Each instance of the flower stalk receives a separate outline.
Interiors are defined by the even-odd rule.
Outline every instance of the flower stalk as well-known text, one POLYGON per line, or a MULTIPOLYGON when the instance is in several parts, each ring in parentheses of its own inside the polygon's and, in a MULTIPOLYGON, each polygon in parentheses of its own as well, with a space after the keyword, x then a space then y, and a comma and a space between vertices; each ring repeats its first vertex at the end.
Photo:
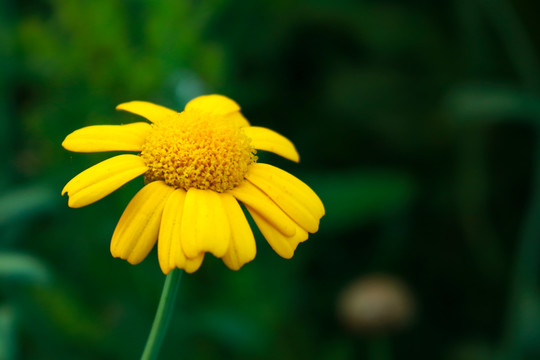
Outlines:
POLYGON ((157 358, 171 318, 176 297, 183 271, 179 269, 174 269, 167 275, 159 303, 149 336, 146 343, 141 360, 155 360, 157 358))

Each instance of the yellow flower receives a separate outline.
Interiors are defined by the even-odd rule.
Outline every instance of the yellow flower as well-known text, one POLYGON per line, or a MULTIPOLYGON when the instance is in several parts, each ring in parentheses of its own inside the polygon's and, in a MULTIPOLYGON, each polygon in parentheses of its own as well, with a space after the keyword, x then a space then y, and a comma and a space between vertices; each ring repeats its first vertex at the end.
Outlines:
POLYGON ((296 162, 300 159, 293 144, 283 136, 267 128, 251 126, 241 113, 239 105, 229 98, 219 95, 207 95, 192 99, 181 113, 149 102, 135 101, 121 104, 116 108, 142 116, 151 121, 122 125, 102 125, 85 127, 68 135, 62 144, 65 149, 76 152, 131 151, 140 153, 117 155, 82 172, 67 183, 61 194, 68 194, 70 207, 77 208, 96 202, 136 177, 144 174, 145 185, 128 204, 115 229, 111 243, 111 254, 137 265, 147 256, 157 241, 160 267, 165 274, 178 267, 190 273, 199 269, 206 251, 221 259, 230 269, 237 270, 256 256, 256 247, 253 234, 239 202, 243 203, 271 247, 282 257, 291 259, 298 244, 308 239, 308 233, 316 232, 325 210, 318 196, 304 183, 287 172, 267 164, 257 163, 256 150, 269 151, 296 162))

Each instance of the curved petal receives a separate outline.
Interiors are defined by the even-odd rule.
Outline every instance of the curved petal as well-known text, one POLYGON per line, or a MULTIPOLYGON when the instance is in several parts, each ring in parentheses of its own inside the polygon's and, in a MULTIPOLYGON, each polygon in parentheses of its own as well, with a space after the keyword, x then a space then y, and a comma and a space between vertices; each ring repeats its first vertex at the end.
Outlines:
POLYGON ((176 267, 184 269, 184 271, 188 273, 192 273, 198 270, 202 264, 205 255, 204 251, 197 256, 193 258, 187 258, 181 250, 180 252, 175 252, 176 256, 176 267))
POLYGON ((244 181, 242 184, 229 191, 234 197, 259 213, 264 219, 285 236, 289 237, 295 235, 297 224, 285 213, 265 194, 259 189, 248 181, 244 181))
POLYGON ((174 190, 162 181, 155 181, 145 186, 135 195, 126 208, 119 221, 113 234, 110 249, 112 255, 126 260, 132 264, 138 264, 147 256, 157 240, 163 209, 168 198, 174 190))
POLYGON ((67 192, 69 197, 68 203, 69 207, 76 208, 82 207, 97 201, 108 195, 129 181, 146 172, 148 168, 139 156, 128 154, 116 156, 101 162, 87 169, 76 176, 66 184, 62 191, 63 196, 67 192))
MULTIPOLYGON (((176 266, 175 257, 175 252, 179 250, 181 253, 180 242, 180 228, 186 193, 183 189, 177 189, 169 196, 163 210, 158 240, 158 258, 160 266, 164 274, 168 274, 176 266)), ((185 256, 182 257, 185 263, 185 256)))
POLYGON ((274 131, 263 127, 256 127, 250 126, 243 129, 245 135, 251 139, 251 144, 255 149, 272 152, 285 158, 295 162, 299 162, 299 155, 293 143, 285 137, 274 131))
POLYGON ((225 121, 226 121, 232 124, 233 126, 238 127, 248 127, 250 124, 248 120, 239 112, 234 112, 230 114, 225 116, 225 121))
POLYGON ((273 183, 276 188, 281 189, 281 191, 289 193, 289 195, 294 197, 297 201, 308 209, 312 215, 318 219, 325 215, 325 209, 322 202, 315 192, 306 184, 299 179, 287 172, 281 169, 271 165, 263 163, 253 163, 250 167, 247 177, 265 178, 268 181, 273 183))
POLYGON ((140 151, 147 135, 151 129, 150 124, 141 122, 123 125, 100 125, 84 127, 73 132, 66 137, 62 144, 65 149, 75 152, 93 152, 116 151, 140 151))
POLYGON ((321 215, 321 207, 322 203, 315 193, 306 185, 292 175, 276 167, 270 165, 254 163, 245 178, 256 186, 261 190, 269 197, 286 213, 299 225, 308 232, 313 233, 318 232, 319 222, 321 215), (294 183, 302 183, 303 187, 295 187, 294 183), (281 174, 286 173, 286 175, 281 174))
POLYGON ((204 95, 193 99, 185 105, 185 111, 197 111, 211 114, 224 116, 225 121, 232 123, 234 126, 241 127, 249 126, 249 123, 245 117, 241 114, 239 105, 231 99, 222 95, 213 94, 211 95, 204 95))
POLYGON ((222 202, 221 198, 218 193, 211 190, 202 190, 194 188, 190 188, 187 192, 181 226, 181 240, 182 248, 187 257, 192 258, 199 256, 201 252, 208 251, 218 257, 224 256, 228 249, 231 235, 229 221, 222 202))
POLYGON ((130 102, 122 103, 115 108, 118 110, 122 110, 130 112, 143 117, 154 123, 158 123, 161 119, 166 118, 174 117, 178 115, 178 112, 168 108, 152 103, 144 101, 132 101, 130 102))
POLYGON ((235 112, 239 112, 241 108, 235 101, 225 96, 216 94, 210 95, 205 95, 197 97, 188 102, 185 107, 185 111, 190 111, 194 110, 219 115, 227 115, 235 112))
POLYGON ((221 194, 226 213, 229 219, 231 230, 231 240, 228 251, 222 258, 223 262, 232 270, 238 270, 246 263, 254 259, 256 255, 256 247, 255 240, 253 233, 244 213, 236 199, 231 194, 226 193, 221 194))
POLYGON ((275 252, 282 257, 288 259, 292 258, 299 243, 308 239, 308 233, 297 225, 295 235, 289 237, 285 236, 281 233, 270 223, 256 211, 248 206, 246 206, 262 234, 275 252))
POLYGON ((159 231, 158 242, 158 257, 161 269, 164 274, 168 274, 173 268, 180 268, 189 273, 196 271, 201 266, 204 256, 204 252, 194 258, 186 258, 181 246, 180 235, 180 231, 186 193, 183 189, 176 189, 169 197, 164 207, 159 231))

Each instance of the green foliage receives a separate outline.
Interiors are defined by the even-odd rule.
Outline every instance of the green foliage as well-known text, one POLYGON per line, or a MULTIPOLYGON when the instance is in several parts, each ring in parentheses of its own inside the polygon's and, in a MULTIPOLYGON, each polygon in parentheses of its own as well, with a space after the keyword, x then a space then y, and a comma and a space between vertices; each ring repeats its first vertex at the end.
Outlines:
POLYGON ((24 254, 4 253, 0 253, 0 283, 11 282, 36 283, 47 283, 50 279, 50 275, 47 268, 35 258, 24 254))
POLYGON ((6 306, 2 306, 0 309, 0 358, 7 360, 12 360, 16 358, 15 340, 16 324, 16 318, 14 310, 10 307, 6 306))
POLYGON ((58 203, 58 194, 55 190, 40 184, 36 184, 13 190, 0 196, 0 227, 18 221, 25 220, 37 214, 49 211, 58 203))
POLYGON ((448 112, 456 119, 461 122, 474 124, 483 123, 487 123, 495 121, 505 121, 520 120, 535 123, 540 117, 540 98, 536 94, 532 94, 518 88, 513 88, 508 86, 492 85, 466 84, 455 88, 447 97, 447 104, 448 112))
POLYGON ((350 230, 374 220, 384 220, 400 211, 404 211, 411 202, 414 195, 414 183, 409 176, 390 171, 339 171, 326 176, 306 176, 306 178, 312 179, 311 183, 325 204, 326 214, 324 218, 322 231, 337 232, 350 230))

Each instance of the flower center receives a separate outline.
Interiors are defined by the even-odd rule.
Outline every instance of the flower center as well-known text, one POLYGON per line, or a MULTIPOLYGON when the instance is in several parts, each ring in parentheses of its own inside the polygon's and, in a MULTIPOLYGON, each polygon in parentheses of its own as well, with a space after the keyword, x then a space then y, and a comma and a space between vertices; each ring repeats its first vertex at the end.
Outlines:
POLYGON ((143 144, 141 155, 149 169, 145 174, 145 181, 149 182, 158 180, 162 180, 167 184, 175 188, 182 188, 187 191, 189 188, 206 189, 222 192, 232 189, 242 182, 250 164, 257 161, 254 148, 250 145, 250 141, 239 128, 233 126, 219 116, 194 111, 178 113, 178 117, 166 119, 152 125, 153 129, 143 144))

